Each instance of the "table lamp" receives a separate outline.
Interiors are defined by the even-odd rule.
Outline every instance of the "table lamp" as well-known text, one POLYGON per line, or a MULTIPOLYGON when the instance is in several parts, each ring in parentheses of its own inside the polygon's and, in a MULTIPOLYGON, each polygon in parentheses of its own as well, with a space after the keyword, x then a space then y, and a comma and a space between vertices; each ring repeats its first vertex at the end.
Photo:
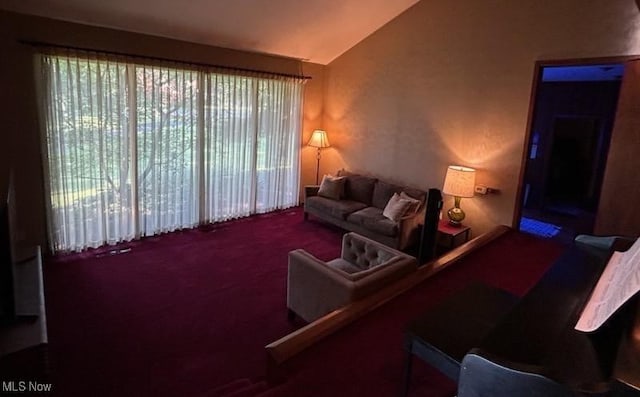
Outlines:
POLYGON ((320 153, 320 149, 330 147, 330 143, 329 142, 325 131, 317 129, 313 131, 313 132, 307 144, 307 146, 313 147, 317 148, 317 161, 316 182, 316 186, 319 182, 319 171, 320 153))
POLYGON ((461 166, 449 166, 445 178, 443 190, 443 193, 454 196, 454 207, 448 210, 447 214, 449 218, 449 224, 458 227, 460 226, 465 217, 465 213, 460 207, 461 198, 465 197, 468 198, 473 197, 475 185, 475 169, 461 166))

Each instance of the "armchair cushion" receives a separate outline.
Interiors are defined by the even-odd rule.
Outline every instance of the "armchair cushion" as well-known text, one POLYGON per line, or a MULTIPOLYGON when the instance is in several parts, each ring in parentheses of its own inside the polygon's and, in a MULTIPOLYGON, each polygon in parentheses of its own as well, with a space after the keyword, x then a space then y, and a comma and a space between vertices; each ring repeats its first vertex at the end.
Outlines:
POLYGON ((348 274, 352 274, 357 273, 362 271, 362 268, 348 261, 341 258, 337 258, 326 262, 327 266, 332 267, 330 268, 338 269, 348 274))

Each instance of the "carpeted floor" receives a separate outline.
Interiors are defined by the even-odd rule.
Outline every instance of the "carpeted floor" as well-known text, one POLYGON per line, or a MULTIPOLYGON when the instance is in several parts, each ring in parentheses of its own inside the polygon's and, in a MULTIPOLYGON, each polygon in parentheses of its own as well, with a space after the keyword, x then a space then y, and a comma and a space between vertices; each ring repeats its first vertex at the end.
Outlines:
POLYGON ((302 325, 288 323, 286 313, 286 283, 287 251, 302 247, 325 260, 339 255, 341 230, 303 221, 300 208, 270 214, 256 216, 210 227, 149 238, 119 247, 132 249, 122 254, 110 254, 108 249, 57 258, 46 263, 45 274, 51 377, 59 396, 191 396, 242 377, 264 375, 264 346, 302 325))
MULTIPOLYGON (((303 222, 300 208, 272 214, 257 216, 203 229, 175 233, 126 244, 124 253, 112 254, 105 250, 57 258, 46 263, 45 280, 48 316, 51 380, 59 396, 209 396, 207 392, 228 384, 253 382, 264 376, 265 362, 264 346, 301 325, 287 322, 285 304, 287 251, 302 247, 324 260, 339 255, 341 230, 314 222, 303 222)), ((289 378, 285 384, 262 392, 261 396, 394 396, 399 392, 404 354, 402 350, 402 332, 407 323, 444 297, 478 279, 521 295, 531 287, 562 249, 559 245, 533 236, 512 232, 503 238, 501 243, 478 252, 310 349, 288 364, 289 378)), ((450 396, 454 386, 435 371, 416 361, 411 395, 450 396)))

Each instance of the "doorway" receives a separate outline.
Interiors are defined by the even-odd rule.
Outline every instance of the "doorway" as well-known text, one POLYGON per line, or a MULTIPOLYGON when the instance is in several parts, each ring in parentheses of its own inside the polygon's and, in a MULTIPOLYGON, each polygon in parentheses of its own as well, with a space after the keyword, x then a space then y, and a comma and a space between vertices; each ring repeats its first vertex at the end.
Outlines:
POLYGON ((620 62, 589 65, 542 66, 538 74, 523 182, 519 228, 522 231, 570 243, 577 234, 592 233, 598 205, 624 67, 620 62))

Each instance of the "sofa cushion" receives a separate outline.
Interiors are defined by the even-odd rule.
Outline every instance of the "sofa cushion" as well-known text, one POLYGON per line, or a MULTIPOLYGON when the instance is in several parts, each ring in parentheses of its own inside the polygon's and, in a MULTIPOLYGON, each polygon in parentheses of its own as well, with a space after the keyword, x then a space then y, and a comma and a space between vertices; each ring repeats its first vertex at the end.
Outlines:
POLYGON ((421 204, 424 203, 426 196, 426 192, 421 190, 412 188, 405 187, 402 189, 404 193, 413 198, 419 200, 421 204))
POLYGON ((400 193, 403 189, 402 187, 394 184, 392 184, 378 180, 374 188, 372 199, 372 205, 377 208, 384 209, 387 204, 391 198, 395 193, 400 193))
POLYGON ((402 192, 414 199, 419 200, 421 204, 425 199, 426 193, 418 189, 404 187, 399 185, 389 183, 378 180, 375 185, 372 198, 372 205, 383 210, 395 192, 399 194, 402 192))
MULTIPOLYGON (((409 199, 402 199, 400 194, 394 193, 385 207, 383 211, 383 216, 393 221, 399 221, 413 204, 409 199)), ((416 202, 418 200, 412 200, 416 202)))
POLYGON ((344 197, 351 200, 362 202, 368 205, 372 205, 372 198, 375 182, 376 184, 376 178, 369 177, 348 172, 341 169, 337 175, 346 177, 345 188, 345 193, 344 197))
POLYGON ((310 209, 331 215, 333 217, 340 219, 345 219, 350 214, 366 207, 366 204, 350 200, 334 200, 319 196, 315 196, 306 198, 305 207, 310 209))
POLYGON ((324 197, 332 199, 337 200, 341 199, 344 195, 345 177, 336 177, 329 175, 324 175, 320 186, 318 191, 318 195, 324 197))
POLYGON ((347 217, 347 221, 361 226, 374 232, 387 236, 393 237, 397 235, 398 231, 398 223, 391 220, 385 217, 381 209, 374 207, 368 207, 354 212, 347 217))

